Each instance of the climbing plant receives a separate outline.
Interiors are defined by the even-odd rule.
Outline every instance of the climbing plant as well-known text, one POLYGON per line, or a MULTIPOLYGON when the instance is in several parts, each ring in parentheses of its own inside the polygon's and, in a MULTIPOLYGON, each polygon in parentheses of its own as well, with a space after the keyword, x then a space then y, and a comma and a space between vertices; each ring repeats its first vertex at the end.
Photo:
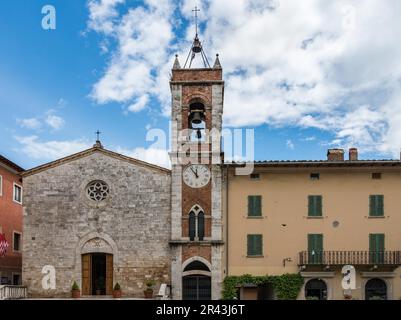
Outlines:
POLYGON ((278 276, 254 276, 247 274, 240 276, 229 276, 224 279, 223 286, 223 299, 230 300, 235 298, 237 293, 237 287, 243 285, 248 284, 252 284, 257 286, 261 285, 270 284, 273 286, 276 296, 278 300, 295 300, 298 296, 304 281, 303 277, 299 274, 286 274, 278 276))

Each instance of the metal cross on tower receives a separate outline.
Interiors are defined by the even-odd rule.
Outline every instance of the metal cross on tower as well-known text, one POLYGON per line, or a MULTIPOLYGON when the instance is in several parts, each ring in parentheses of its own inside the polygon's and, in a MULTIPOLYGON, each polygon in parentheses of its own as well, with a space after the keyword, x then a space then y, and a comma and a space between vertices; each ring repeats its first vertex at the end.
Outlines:
POLYGON ((198 18, 197 13, 200 12, 200 8, 199 10, 197 7, 196 5, 194 10, 191 11, 194 12, 195 17, 195 21, 196 35, 198 35, 198 18))
POLYGON ((200 53, 202 58, 203 64, 205 68, 210 68, 210 65, 206 56, 204 52, 200 41, 198 37, 198 12, 200 12, 200 8, 199 10, 196 5, 194 10, 191 10, 194 12, 195 24, 196 31, 194 40, 190 50, 187 57, 184 67, 185 68, 188 62, 188 61, 190 57, 190 60, 188 68, 191 68, 192 63, 197 53, 200 53))

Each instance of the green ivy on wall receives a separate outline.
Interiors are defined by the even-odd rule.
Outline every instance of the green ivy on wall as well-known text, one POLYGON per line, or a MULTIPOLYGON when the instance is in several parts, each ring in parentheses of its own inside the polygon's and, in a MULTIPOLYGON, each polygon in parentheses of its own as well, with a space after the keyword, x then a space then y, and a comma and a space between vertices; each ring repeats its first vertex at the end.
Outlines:
POLYGON ((237 287, 243 285, 248 284, 258 285, 272 284, 275 291, 278 300, 295 300, 298 296, 304 282, 303 277, 299 274, 286 274, 278 276, 254 276, 248 274, 240 276, 229 276, 224 279, 223 284, 223 299, 230 300, 235 298, 237 293, 237 287))

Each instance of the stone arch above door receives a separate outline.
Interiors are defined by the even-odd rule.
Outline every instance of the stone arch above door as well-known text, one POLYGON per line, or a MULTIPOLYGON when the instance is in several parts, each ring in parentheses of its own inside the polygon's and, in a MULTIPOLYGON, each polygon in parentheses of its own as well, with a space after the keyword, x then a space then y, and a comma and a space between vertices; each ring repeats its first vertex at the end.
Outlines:
POLYGON ((84 244, 81 250, 81 254, 92 253, 104 253, 113 254, 113 249, 109 243, 103 239, 98 237, 91 239, 84 244))
POLYGON ((114 264, 118 266, 118 261, 119 255, 117 246, 114 240, 108 234, 100 232, 89 232, 79 240, 76 246, 75 253, 76 261, 76 265, 77 271, 80 267, 81 263, 81 255, 88 253, 107 253, 113 255, 114 264))

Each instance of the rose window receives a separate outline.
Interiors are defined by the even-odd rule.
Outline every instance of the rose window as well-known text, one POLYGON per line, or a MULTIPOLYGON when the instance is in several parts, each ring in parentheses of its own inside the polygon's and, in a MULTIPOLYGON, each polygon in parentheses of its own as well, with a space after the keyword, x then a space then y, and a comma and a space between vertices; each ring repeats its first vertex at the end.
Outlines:
POLYGON ((90 199, 97 202, 100 202, 106 199, 109 194, 109 188, 107 184, 105 182, 101 181, 92 181, 87 187, 87 194, 90 199))

